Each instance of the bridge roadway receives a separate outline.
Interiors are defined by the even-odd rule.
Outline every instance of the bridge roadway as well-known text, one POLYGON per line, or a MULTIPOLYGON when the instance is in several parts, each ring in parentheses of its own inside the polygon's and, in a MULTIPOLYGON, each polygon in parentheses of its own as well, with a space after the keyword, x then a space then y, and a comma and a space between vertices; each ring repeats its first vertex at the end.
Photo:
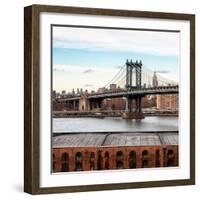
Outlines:
MULTIPOLYGON (((110 91, 102 93, 98 93, 90 94, 86 97, 89 99, 98 99, 113 98, 131 96, 140 96, 151 95, 168 94, 177 94, 179 91, 179 87, 177 86, 161 86, 159 87, 153 88, 149 88, 133 89, 129 91, 125 90, 115 91, 110 91)), ((77 96, 63 98, 59 99, 59 102, 68 101, 79 100, 81 97, 81 95, 75 95, 77 96)))

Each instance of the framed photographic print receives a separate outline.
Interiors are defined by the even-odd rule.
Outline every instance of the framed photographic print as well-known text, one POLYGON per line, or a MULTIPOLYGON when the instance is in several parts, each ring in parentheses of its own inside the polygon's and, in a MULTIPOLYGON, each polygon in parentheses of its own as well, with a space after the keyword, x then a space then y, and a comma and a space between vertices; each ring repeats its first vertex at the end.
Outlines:
POLYGON ((25 93, 24 108, 25 112, 24 125, 24 191, 33 194, 89 191, 149 187, 173 186, 178 185, 190 185, 195 183, 195 16, 191 14, 169 13, 71 7, 40 5, 34 5, 24 8, 24 73, 25 77, 24 88, 25 93))

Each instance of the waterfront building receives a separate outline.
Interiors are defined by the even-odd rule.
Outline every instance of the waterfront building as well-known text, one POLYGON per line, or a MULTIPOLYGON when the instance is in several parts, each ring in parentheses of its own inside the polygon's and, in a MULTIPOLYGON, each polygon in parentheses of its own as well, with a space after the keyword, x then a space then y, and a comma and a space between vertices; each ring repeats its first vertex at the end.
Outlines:
POLYGON ((123 110, 125 109, 126 101, 124 98, 111 98, 109 99, 104 99, 103 101, 104 109, 111 110, 123 110))
POLYGON ((157 100, 157 96, 155 95, 147 95, 143 97, 142 100, 142 105, 141 103, 142 107, 143 108, 151 108, 156 107, 157 103, 156 105, 157 100))
POLYGON ((178 135, 177 131, 172 133, 123 133, 115 134, 95 133, 73 134, 68 134, 53 136, 52 145, 53 145, 52 158, 52 171, 55 172, 81 171, 100 170, 128 169, 141 168, 171 167, 178 166, 178 135))
POLYGON ((177 94, 169 94, 171 95, 167 94, 169 95, 157 95, 157 108, 159 109, 163 109, 178 110, 179 103, 179 99, 177 94))
POLYGON ((65 105, 56 101, 54 98, 52 102, 53 106, 53 111, 63 111, 65 109, 65 105))

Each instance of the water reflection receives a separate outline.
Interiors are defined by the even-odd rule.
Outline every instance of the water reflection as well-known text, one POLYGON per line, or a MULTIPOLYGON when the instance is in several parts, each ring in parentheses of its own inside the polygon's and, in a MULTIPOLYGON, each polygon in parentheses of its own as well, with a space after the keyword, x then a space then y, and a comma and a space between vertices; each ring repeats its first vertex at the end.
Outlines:
POLYGON ((53 121, 53 132, 91 132, 116 131, 118 132, 123 131, 177 131, 178 129, 178 117, 146 117, 145 119, 139 120, 125 120, 121 118, 54 118, 53 121))

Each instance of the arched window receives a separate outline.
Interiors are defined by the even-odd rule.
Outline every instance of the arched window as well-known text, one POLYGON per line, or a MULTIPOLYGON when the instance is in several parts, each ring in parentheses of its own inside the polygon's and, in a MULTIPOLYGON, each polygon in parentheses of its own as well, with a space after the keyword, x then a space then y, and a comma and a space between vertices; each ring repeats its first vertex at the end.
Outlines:
POLYGON ((83 157, 81 152, 77 152, 75 155, 75 170, 78 171, 82 171, 83 170, 82 165, 82 161, 83 157))
POLYGON ((81 152, 77 152, 75 156, 76 161, 81 161, 82 159, 82 153, 81 152))
POLYGON ((63 164, 62 162, 62 167, 61 171, 64 172, 65 172, 69 171, 69 167, 68 163, 64 162, 63 164))
POLYGON ((105 169, 109 169, 109 152, 106 151, 105 154, 105 169))
POLYGON ((174 152, 171 148, 169 151, 168 149, 167 156, 167 167, 170 167, 175 165, 174 160, 175 155, 174 157, 174 152))
POLYGON ((145 149, 142 153, 142 156, 147 156, 148 155, 148 151, 146 150, 145 149))
POLYGON ((135 151, 131 151, 129 154, 129 168, 136 168, 136 152, 135 151))
POLYGON ((67 154, 66 152, 62 154, 61 160, 64 161, 68 161, 69 158, 68 153, 67 154))
POLYGON ((94 159, 95 158, 95 154, 96 153, 92 152, 90 154, 90 159, 94 159))
POLYGON ((142 152, 142 168, 148 168, 149 167, 149 163, 148 152, 149 151, 145 150, 142 152))
POLYGON ((90 154, 90 170, 95 170, 95 154, 96 153, 92 152, 90 154))
POLYGON ((68 152, 67 154, 66 152, 62 154, 61 159, 61 170, 62 172, 66 172, 69 171, 69 165, 68 160, 69 162, 69 157, 68 152))
POLYGON ((118 151, 117 154, 117 160, 123 160, 123 152, 122 151, 118 151))
POLYGON ((119 169, 123 169, 124 165, 123 167, 123 162, 124 156, 122 151, 118 151, 116 155, 116 168, 119 169))
POLYGON ((167 151, 169 152, 167 153, 168 157, 173 158, 174 156, 174 151, 171 149, 167 151))
POLYGON ((160 167, 160 151, 158 150, 156 150, 156 155, 155 153, 156 157, 155 155, 156 159, 155 157, 156 161, 155 159, 155 165, 156 167, 160 167))
POLYGON ((129 157, 132 158, 136 158, 136 152, 135 151, 131 151, 129 154, 129 157))

